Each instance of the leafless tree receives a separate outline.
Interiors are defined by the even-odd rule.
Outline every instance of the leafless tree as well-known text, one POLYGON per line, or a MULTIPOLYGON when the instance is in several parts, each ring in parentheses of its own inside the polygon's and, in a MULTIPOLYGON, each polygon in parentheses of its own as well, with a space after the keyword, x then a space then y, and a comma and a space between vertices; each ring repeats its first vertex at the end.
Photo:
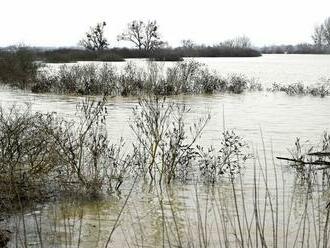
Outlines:
POLYGON ((95 51, 100 50, 102 50, 108 47, 109 44, 107 40, 104 36, 104 27, 106 26, 106 22, 101 22, 103 23, 97 23, 95 27, 90 27, 90 31, 88 32, 86 32, 86 37, 82 39, 79 43, 80 45, 89 50, 95 51))
POLYGON ((324 39, 327 46, 330 46, 330 17, 329 17, 324 21, 323 26, 324 39))
POLYGON ((237 37, 233 39, 224 40, 226 41, 220 43, 220 46, 223 46, 233 48, 250 48, 252 46, 250 38, 249 38, 246 36, 239 36, 241 37, 237 37))
POLYGON ((190 49, 196 46, 195 43, 190 39, 186 39, 188 40, 182 40, 181 43, 183 48, 188 48, 190 49))
POLYGON ((323 40, 324 42, 323 35, 323 25, 319 25, 321 26, 315 26, 313 36, 312 34, 312 38, 314 42, 314 44, 318 47, 322 47, 323 45, 323 40))
POLYGON ((127 30, 122 33, 122 34, 118 36, 118 40, 123 40, 131 42, 140 50, 144 50, 148 52, 160 47, 163 43, 160 39, 160 36, 158 31, 159 27, 156 21, 147 21, 149 22, 145 23, 142 21, 135 20, 128 24, 127 29, 127 30))
POLYGON ((239 36, 241 37, 236 37, 235 39, 235 43, 236 47, 246 48, 250 48, 252 45, 250 38, 249 38, 246 36, 239 36))
POLYGON ((312 33, 312 38, 314 42, 315 45, 319 47, 329 47, 330 45, 330 17, 329 17, 325 19, 325 20, 322 25, 315 26, 314 31, 313 35, 312 33))

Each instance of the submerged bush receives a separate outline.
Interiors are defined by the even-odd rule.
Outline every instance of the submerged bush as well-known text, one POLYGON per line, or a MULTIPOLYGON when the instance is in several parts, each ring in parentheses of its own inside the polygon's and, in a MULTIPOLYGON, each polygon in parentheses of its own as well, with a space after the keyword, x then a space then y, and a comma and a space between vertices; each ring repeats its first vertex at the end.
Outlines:
POLYGON ((24 110, 16 108, 5 111, 0 107, 0 197, 9 201, 22 200, 35 200, 39 198, 44 199, 62 193, 82 192, 90 196, 96 196, 106 190, 110 191, 119 190, 125 175, 130 166, 131 158, 122 153, 123 144, 111 145, 106 129, 106 111, 105 100, 97 102, 87 99, 77 106, 79 122, 71 122, 58 117, 54 114, 32 113, 29 108, 24 110))
POLYGON ((48 184, 49 176, 59 164, 59 158, 56 152, 56 144, 50 141, 46 131, 55 126, 55 120, 53 114, 39 114, 41 113, 32 114, 29 107, 23 110, 19 111, 16 106, 6 111, 0 108, 0 183, 1 193, 0 198, 10 200, 18 198, 23 199, 37 198, 44 194, 46 190, 44 186, 48 184))
POLYGON ((330 95, 330 85, 329 81, 325 80, 323 82, 309 86, 305 86, 305 85, 301 83, 297 83, 286 85, 275 83, 273 83, 272 87, 267 90, 274 92, 280 91, 292 96, 295 95, 309 95, 323 97, 330 95))
MULTIPOLYGON (((106 187, 107 190, 118 189, 123 180, 121 172, 116 170, 117 164, 120 161, 115 161, 116 153, 120 151, 115 145, 111 145, 107 135, 106 126, 106 111, 105 101, 97 102, 87 99, 80 104, 76 106, 80 117, 77 125, 63 120, 50 132, 50 136, 55 140, 56 144, 60 147, 59 154, 63 163, 68 167, 62 171, 60 179, 63 180, 64 185, 69 180, 77 183, 78 188, 82 188, 89 195, 97 195, 106 187)), ((72 185, 68 184, 68 189, 72 189, 72 185)))
POLYGON ((237 174, 241 172, 246 160, 252 156, 248 150, 248 146, 244 139, 238 135, 232 130, 227 130, 222 133, 220 139, 220 144, 219 148, 211 147, 206 150, 202 147, 198 147, 201 155, 200 166, 201 176, 208 182, 214 183, 220 178, 225 177, 229 177, 232 181, 237 174))
POLYGON ((322 175, 322 184, 329 186, 330 184, 330 135, 328 132, 324 132, 320 141, 316 144, 314 144, 309 141, 302 143, 300 138, 296 138, 296 140, 293 148, 289 149, 290 157, 287 158, 283 157, 276 157, 279 159, 288 161, 291 166, 296 172, 298 177, 303 183, 307 181, 310 185, 315 180, 315 176, 320 172, 322 175))
POLYGON ((141 99, 133 112, 131 127, 136 136, 132 149, 124 150, 124 141, 113 145, 107 134, 106 120, 108 115, 105 97, 100 101, 91 100, 87 98, 81 103, 77 105, 77 115, 75 121, 71 121, 58 117, 54 113, 47 114, 33 113, 30 108, 23 109, 13 108, 6 111, 0 108, 0 197, 10 202, 14 202, 18 200, 42 200, 64 194, 83 193, 90 197, 98 196, 106 191, 111 192, 118 191, 125 178, 130 176, 132 171, 136 175, 155 181, 168 184, 177 179, 184 181, 192 176, 200 169, 202 176, 209 177, 208 173, 211 156, 217 158, 215 171, 210 173, 219 175, 226 174, 233 175, 242 169, 242 165, 248 156, 245 152, 245 143, 233 132, 225 132, 220 140, 221 147, 217 150, 210 150, 207 154, 202 148, 197 146, 197 141, 211 116, 207 116, 187 126, 185 119, 190 110, 183 104, 171 102, 160 96, 151 96, 141 99))
POLYGON ((244 162, 251 157, 246 142, 232 130, 223 132, 219 140, 219 146, 216 150, 213 146, 207 150, 196 143, 201 135, 210 117, 201 118, 196 122, 187 127, 184 120, 186 115, 189 111, 185 105, 171 102, 156 96, 152 97, 144 98, 139 101, 139 106, 134 109, 131 127, 136 136, 137 141, 134 143, 135 165, 140 174, 151 179, 151 181, 157 180, 169 184, 172 180, 177 179, 184 181, 189 178, 199 170, 201 176, 205 181, 214 183, 218 178, 225 177, 229 177, 233 180, 236 174, 240 173, 244 166, 244 162))
POLYGON ((10 52, 0 52, 0 82, 6 84, 10 86, 17 87, 21 89, 26 89, 32 85, 35 81, 40 64, 34 62, 34 58, 32 53, 28 49, 24 48, 20 48, 16 51, 10 52))
POLYGON ((154 62, 149 62, 146 69, 139 68, 133 63, 128 63, 119 73, 113 66, 105 64, 99 68, 93 64, 68 66, 64 65, 60 67, 59 71, 53 73, 41 72, 38 76, 35 83, 32 88, 32 91, 37 93, 46 92, 62 93, 67 94, 93 95, 102 94, 127 96, 131 95, 135 96, 145 94, 164 95, 191 94, 210 94, 222 92, 229 92, 238 94, 248 90, 259 90, 262 88, 260 84, 239 74, 235 74, 231 75, 227 78, 222 77, 215 72, 210 72, 206 66, 190 59, 189 61, 179 62, 165 70, 162 66, 154 62))
POLYGON ((187 135, 187 131, 185 126, 184 117, 189 111, 186 106, 167 101, 163 98, 155 96, 142 99, 139 102, 139 107, 136 107, 133 112, 133 123, 131 127, 136 136, 137 141, 134 145, 134 152, 137 156, 136 166, 145 178, 147 174, 152 181, 157 180, 160 182, 170 183, 173 179, 177 178, 185 180, 188 176, 188 174, 192 167, 194 161, 199 157, 196 148, 196 142, 210 117, 200 120, 189 128, 190 132, 190 136, 187 135))
POLYGON ((39 93, 49 92, 65 94, 78 94, 83 95, 112 94, 116 94, 116 87, 115 80, 117 80, 117 76, 115 74, 115 69, 111 65, 105 64, 101 67, 97 67, 96 65, 92 64, 86 65, 74 65, 70 67, 66 65, 62 65, 57 72, 53 73, 48 72, 44 71, 45 72, 40 73, 36 79, 36 83, 32 87, 32 92, 39 93))

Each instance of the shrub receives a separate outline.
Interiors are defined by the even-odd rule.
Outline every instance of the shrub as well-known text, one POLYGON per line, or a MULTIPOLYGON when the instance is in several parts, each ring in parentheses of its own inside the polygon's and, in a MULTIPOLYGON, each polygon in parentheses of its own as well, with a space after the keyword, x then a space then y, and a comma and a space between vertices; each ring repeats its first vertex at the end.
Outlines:
POLYGON ((248 150, 248 146, 246 142, 242 137, 238 135, 232 130, 227 130, 222 133, 220 139, 220 145, 218 149, 211 147, 206 151, 203 147, 198 147, 201 157, 199 169, 204 180, 208 182, 215 183, 218 178, 229 177, 232 181, 238 173, 240 173, 243 167, 246 160, 252 156, 248 150))
POLYGON ((66 65, 62 65, 59 70, 59 71, 54 74, 51 74, 47 72, 40 73, 36 79, 36 83, 32 87, 32 92, 38 93, 43 92, 49 92, 69 94, 91 95, 104 94, 109 95, 113 94, 117 94, 117 89, 115 83, 115 81, 117 78, 115 74, 115 69, 111 65, 105 64, 99 67, 93 64, 86 65, 74 65, 70 67, 66 65))
POLYGON ((261 84, 240 74, 235 74, 231 75, 227 78, 222 77, 215 72, 210 72, 205 65, 192 60, 182 62, 178 62, 173 66, 166 69, 165 72, 162 65, 154 62, 149 62, 147 68, 142 68, 133 63, 127 63, 121 71, 117 72, 113 66, 104 64, 100 67, 93 64, 68 66, 63 64, 59 70, 53 73, 45 72, 40 72, 31 88, 33 92, 48 92, 69 94, 90 95, 105 94, 109 95, 134 96, 139 96, 145 94, 166 95, 189 94, 210 94, 222 92, 229 92, 238 94, 248 90, 262 90, 261 84))
POLYGON ((34 81, 37 75, 38 68, 40 67, 40 64, 34 62, 34 58, 32 53, 26 48, 20 48, 14 52, 2 52, 0 55, 0 82, 22 89, 27 89, 34 81))
POLYGON ((19 111, 18 107, 13 107, 6 112, 0 107, 0 163, 1 191, 0 193, 2 197, 9 200, 18 199, 33 199, 41 197, 46 193, 46 187, 51 173, 59 164, 59 158, 56 153, 56 145, 50 141, 47 131, 55 125, 55 120, 53 114, 32 114, 29 107, 19 111))
POLYGON ((280 91, 292 96, 295 95, 309 95, 323 97, 330 95, 330 83, 326 80, 322 80, 324 81, 310 86, 305 86, 304 84, 300 83, 295 83, 287 85, 280 84, 276 83, 273 83, 272 87, 267 90, 274 92, 280 91))
POLYGON ((159 183, 166 182, 168 185, 173 179, 178 178, 184 180, 186 179, 194 161, 198 158, 197 151, 195 145, 197 139, 200 135, 210 117, 204 119, 200 119, 198 123, 194 123, 190 129, 190 138, 186 133, 187 131, 185 127, 184 118, 185 114, 189 111, 186 106, 167 101, 163 98, 154 96, 152 97, 144 98, 139 101, 139 109, 137 106, 133 112, 133 121, 131 127, 137 138, 137 142, 134 146, 134 152, 137 156, 136 165, 144 177, 148 176, 153 181, 158 179, 159 183))
POLYGON ((330 166, 330 133, 324 132, 321 139, 318 143, 314 144, 309 141, 302 143, 300 138, 296 138, 295 143, 293 148, 289 149, 290 157, 288 158, 280 157, 276 157, 279 159, 288 161, 297 174, 298 179, 303 183, 307 182, 308 184, 312 184, 317 176, 318 172, 322 174, 322 183, 328 187, 330 184, 329 170, 330 166))
POLYGON ((15 107, 5 111, 0 107, 0 193, 1 203, 7 203, 9 207, 11 203, 24 200, 35 202, 58 196, 62 193, 82 192, 91 197, 101 194, 104 190, 117 191, 123 182, 125 176, 131 165, 131 157, 122 154, 123 143, 116 145, 110 144, 106 129, 106 112, 105 99, 97 102, 86 98, 77 108, 79 121, 75 123, 60 118, 53 114, 32 113, 30 108, 22 109, 15 107))

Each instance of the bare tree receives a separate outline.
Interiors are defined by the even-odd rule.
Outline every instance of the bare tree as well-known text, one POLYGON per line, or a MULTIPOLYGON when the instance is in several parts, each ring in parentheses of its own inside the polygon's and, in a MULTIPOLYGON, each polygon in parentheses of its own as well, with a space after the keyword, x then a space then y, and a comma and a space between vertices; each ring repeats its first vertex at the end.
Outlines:
POLYGON ((326 44, 326 46, 330 46, 330 17, 329 17, 324 21, 323 26, 324 40, 326 44))
POLYGON ((187 48, 190 49, 195 47, 196 46, 194 42, 190 39, 186 39, 188 40, 182 40, 181 43, 183 48, 187 48))
POLYGON ((106 22, 101 22, 103 23, 97 23, 95 27, 90 27, 90 31, 88 32, 86 32, 86 37, 82 39, 79 43, 80 45, 89 50, 95 51, 100 50, 102 50, 108 47, 109 44, 107 40, 104 36, 104 27, 106 26, 106 22))
POLYGON ((118 40, 123 40, 131 42, 140 50, 144 50, 148 52, 149 52, 158 48, 165 43, 160 40, 160 36, 158 30, 159 27, 156 21, 149 21, 146 23, 140 20, 140 21, 135 20, 128 24, 127 29, 127 30, 122 33, 122 34, 118 36, 118 40))
POLYGON ((231 48, 251 48, 252 44, 250 38, 249 38, 246 36, 240 36, 233 39, 231 39, 225 40, 226 41, 220 43, 220 46, 223 46, 231 48))
POLYGON ((243 36, 237 37, 235 39, 235 46, 237 47, 246 48, 250 48, 252 45, 250 38, 244 35, 243 36))
POLYGON ((330 17, 329 17, 325 19, 325 20, 322 25, 315 26, 314 31, 313 35, 312 33, 312 38, 314 42, 315 45, 319 47, 330 47, 330 17))
POLYGON ((312 36, 312 38, 314 42, 314 44, 318 47, 322 47, 324 44, 323 31, 324 33, 323 29, 323 25, 319 25, 321 26, 315 26, 314 28, 314 32, 312 36))

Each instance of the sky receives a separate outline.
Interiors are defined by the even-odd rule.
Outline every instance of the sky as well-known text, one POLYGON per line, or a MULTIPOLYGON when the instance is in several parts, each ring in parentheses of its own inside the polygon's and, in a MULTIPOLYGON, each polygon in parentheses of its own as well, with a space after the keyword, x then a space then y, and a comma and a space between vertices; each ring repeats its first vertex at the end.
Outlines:
POLYGON ((162 39, 172 46, 179 46, 182 39, 190 39, 199 44, 212 45, 224 40, 243 35, 247 35, 255 46, 287 44, 295 44, 305 42, 312 42, 311 37, 314 26, 320 24, 326 17, 330 16, 330 0, 216 0, 91 0, 0 0, 0 46, 4 46, 21 43, 32 46, 61 47, 76 46, 87 30, 98 22, 107 21, 105 34, 110 42, 110 47, 123 46, 129 46, 124 41, 118 42, 117 37, 126 27, 128 22, 135 20, 157 20, 162 39))

